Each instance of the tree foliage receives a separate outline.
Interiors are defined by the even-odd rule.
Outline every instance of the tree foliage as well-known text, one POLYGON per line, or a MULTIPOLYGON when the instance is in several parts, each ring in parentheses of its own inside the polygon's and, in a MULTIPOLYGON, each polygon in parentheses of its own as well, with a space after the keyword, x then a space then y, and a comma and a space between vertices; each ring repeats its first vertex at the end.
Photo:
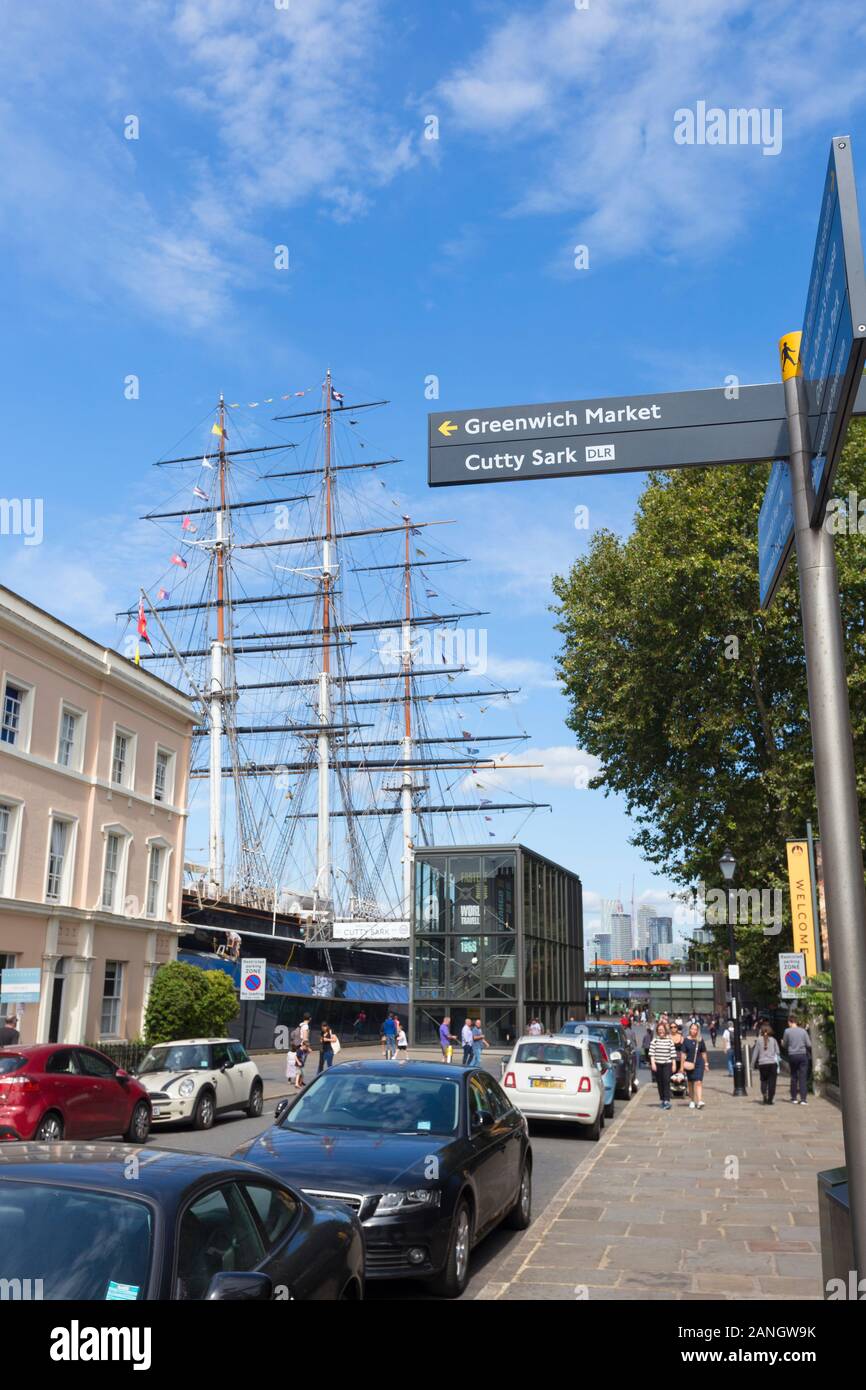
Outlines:
MULTIPOLYGON (((729 846, 739 862, 739 884, 760 889, 785 885, 785 839, 803 835, 806 818, 817 821, 804 657, 795 558, 768 613, 758 607, 757 519, 768 476, 767 465, 681 470, 650 475, 639 503, 633 532, 624 540, 607 530, 598 531, 569 574, 553 579, 558 626, 564 637, 558 669, 570 706, 568 722, 582 748, 600 759, 601 768, 591 785, 622 795, 636 828, 633 840, 650 863, 682 885, 719 884, 718 857, 729 846)), ((866 605, 866 534, 859 534, 859 495, 849 500, 850 490, 866 495, 866 427, 853 423, 833 490, 842 503, 831 509, 843 609, 856 759, 860 777, 861 815, 866 791, 866 668, 862 662, 866 605)), ((738 929, 738 945, 758 993, 774 990, 775 955, 788 947, 789 935, 767 936, 751 927, 738 929)))
POLYGON ((230 977, 221 970, 204 970, 199 967, 173 961, 161 967, 154 978, 147 1006, 145 1022, 145 1037, 148 1045, 193 1037, 222 1036, 238 1011, 238 998, 230 977))

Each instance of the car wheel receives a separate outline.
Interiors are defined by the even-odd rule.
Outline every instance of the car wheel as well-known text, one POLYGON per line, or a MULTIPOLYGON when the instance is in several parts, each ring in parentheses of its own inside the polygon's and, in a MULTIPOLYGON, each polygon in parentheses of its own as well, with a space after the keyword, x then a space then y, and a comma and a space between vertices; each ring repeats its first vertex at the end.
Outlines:
POLYGON ((63 1139, 64 1125, 61 1117, 56 1113, 52 1112, 43 1117, 35 1133, 34 1138, 41 1141, 50 1142, 57 1142, 63 1139))
POLYGON ((129 1143, 143 1144, 147 1139, 150 1131, 151 1123, 150 1107, 146 1101, 141 1101, 134 1107, 129 1126, 124 1137, 129 1143))
POLYGON ((610 1102, 605 1105, 604 1109, 604 1113, 607 1118, 613 1119, 615 1114, 615 1099, 612 1098, 610 1102))
POLYGON ((260 1080, 256 1080, 251 1087, 249 1102, 247 1108, 247 1113, 250 1118, 257 1118, 261 1115, 263 1108, 263 1086, 260 1080))
POLYGON ((532 1192, 531 1179, 531 1165, 525 1161, 521 1175, 521 1180, 517 1198, 514 1205, 504 1219, 503 1225, 508 1229, 515 1230, 526 1230, 531 1223, 532 1192))
POLYGON ((215 1111, 213 1094, 209 1091, 203 1091, 198 1098, 192 1118, 193 1128, 197 1130, 208 1130, 213 1126, 215 1111))
POLYGON ((431 1292, 437 1297, 452 1299, 459 1297, 464 1291, 468 1282, 470 1253, 472 1244, 472 1217, 468 1203, 464 1200, 458 1204, 453 1221, 445 1266, 441 1271, 430 1283, 431 1292))
POLYGON ((589 1127, 585 1127, 584 1131, 588 1139, 592 1141, 599 1141, 603 1121, 603 1108, 600 1107, 599 1112, 595 1120, 589 1127))

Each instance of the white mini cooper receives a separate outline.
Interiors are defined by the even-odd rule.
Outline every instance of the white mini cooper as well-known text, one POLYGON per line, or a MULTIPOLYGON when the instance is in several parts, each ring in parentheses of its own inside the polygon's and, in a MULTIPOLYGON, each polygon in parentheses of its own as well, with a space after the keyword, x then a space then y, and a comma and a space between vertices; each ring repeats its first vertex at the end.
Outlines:
POLYGON ((184 1040, 155 1045, 150 1049, 137 1072, 138 1079, 148 1088, 154 1126, 172 1121, 190 1121, 194 1129, 205 1130, 212 1126, 215 1116, 233 1110, 243 1110, 251 1119, 260 1116, 263 1105, 263 1083, 257 1067, 238 1040, 209 1038, 184 1040))

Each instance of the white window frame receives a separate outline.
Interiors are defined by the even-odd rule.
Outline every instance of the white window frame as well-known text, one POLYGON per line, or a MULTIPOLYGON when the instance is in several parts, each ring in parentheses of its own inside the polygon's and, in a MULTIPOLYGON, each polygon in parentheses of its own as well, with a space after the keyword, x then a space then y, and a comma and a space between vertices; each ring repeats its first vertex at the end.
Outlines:
POLYGON ((106 960, 103 973, 102 992, 100 1000, 100 1039, 113 1039, 121 1037, 120 1027, 127 975, 127 962, 111 960, 106 960), (110 996, 106 994, 107 975, 109 965, 117 966, 117 977, 119 981, 119 992, 110 996), (116 1026, 114 1030, 106 1030, 103 1025, 105 1008, 107 999, 116 1009, 116 1026))
POLYGON ((71 771, 80 773, 83 769, 84 754, 86 731, 86 712, 67 701, 62 700, 60 706, 57 735, 56 756, 57 765, 71 771), (71 758, 68 764, 60 762, 60 747, 63 729, 63 721, 66 714, 73 716, 76 720, 76 726, 71 758))
POLYGON ((134 791, 135 785, 135 773, 137 746, 137 736, 135 732, 122 725, 114 724, 112 736, 108 774, 109 785, 113 789, 134 791), (119 735, 128 740, 128 755, 124 782, 117 782, 114 778, 114 769, 116 742, 119 735))
POLYGON ((112 823, 101 826, 104 841, 98 903, 100 911, 123 915, 123 907, 126 897, 129 854, 133 833, 126 827, 117 823, 112 823), (116 873, 114 898, 111 906, 106 906, 104 899, 104 891, 109 837, 113 835, 120 838, 121 842, 116 873))
POLYGON ((152 787, 153 799, 161 805, 172 805, 174 797, 175 779, 176 756, 173 750, 158 744, 155 750, 153 783, 152 787), (157 797, 156 778, 160 755, 164 755, 167 759, 164 791, 161 798, 157 797))
POLYGON ((45 869, 43 883, 44 901, 52 907, 69 906, 74 880, 77 841, 78 819, 66 813, 49 808, 48 823, 48 832, 45 861, 45 869), (51 855, 52 828, 55 822, 62 822, 70 828, 64 858, 59 895, 55 898, 48 896, 48 889, 51 855))
POLYGON ((173 845, 162 836, 147 839, 147 853, 145 877, 144 911, 142 915, 149 920, 167 920, 167 895, 169 866, 173 845), (159 850, 162 856, 155 908, 152 912, 148 910, 150 892, 152 856, 154 849, 159 850))
POLYGON ((33 683, 19 678, 10 672, 5 672, 0 697, 0 732, 2 730, 5 713, 7 687, 11 685, 22 691, 21 712, 18 733, 15 741, 10 743, 0 738, 0 748, 14 749, 29 753, 33 718, 33 707, 35 700, 35 687, 33 683))
POLYGON ((2 794, 0 798, 0 807, 7 808, 10 812, 5 864, 0 869, 0 897, 13 898, 16 891, 24 802, 2 794))

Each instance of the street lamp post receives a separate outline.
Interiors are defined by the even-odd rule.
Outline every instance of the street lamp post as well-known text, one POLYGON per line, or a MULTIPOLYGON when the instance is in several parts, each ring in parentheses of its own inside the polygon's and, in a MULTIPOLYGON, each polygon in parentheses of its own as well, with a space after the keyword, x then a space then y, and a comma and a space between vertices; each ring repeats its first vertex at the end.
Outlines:
MULTIPOLYGON (((731 1010, 734 1027, 734 1042, 733 1093, 735 1097, 746 1095, 745 1072, 743 1060, 740 1015, 739 972, 737 968, 729 969, 729 979, 731 999, 731 1010)), ((738 864, 730 850, 726 850, 720 859, 719 866, 726 884, 731 884, 738 864)), ((730 962, 731 967, 737 967, 734 927, 730 905, 729 894, 726 913, 730 962)))

